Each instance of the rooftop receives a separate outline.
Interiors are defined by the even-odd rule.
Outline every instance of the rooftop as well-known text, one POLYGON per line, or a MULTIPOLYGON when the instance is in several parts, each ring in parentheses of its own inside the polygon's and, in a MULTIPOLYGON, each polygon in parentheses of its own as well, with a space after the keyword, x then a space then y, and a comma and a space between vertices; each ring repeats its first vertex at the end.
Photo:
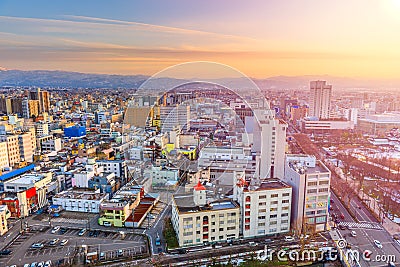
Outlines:
POLYGON ((213 201, 202 207, 198 206, 196 206, 193 200, 193 195, 191 194, 187 194, 185 195, 174 195, 173 198, 180 213, 199 212, 201 212, 212 211, 239 208, 239 204, 236 202, 230 199, 225 199, 213 201))
POLYGON ((87 191, 76 189, 72 189, 74 190, 69 190, 63 191, 55 195, 54 198, 65 198, 74 199, 93 200, 99 200, 104 199, 109 195, 105 193, 97 193, 93 191, 87 191))

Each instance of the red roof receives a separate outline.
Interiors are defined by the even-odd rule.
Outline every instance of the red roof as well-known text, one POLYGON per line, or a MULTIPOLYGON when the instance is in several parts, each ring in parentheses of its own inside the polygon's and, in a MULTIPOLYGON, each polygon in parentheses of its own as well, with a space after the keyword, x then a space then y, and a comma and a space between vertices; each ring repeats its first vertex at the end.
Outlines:
POLYGON ((194 188, 194 190, 198 191, 202 190, 206 190, 206 189, 199 181, 198 183, 194 188))

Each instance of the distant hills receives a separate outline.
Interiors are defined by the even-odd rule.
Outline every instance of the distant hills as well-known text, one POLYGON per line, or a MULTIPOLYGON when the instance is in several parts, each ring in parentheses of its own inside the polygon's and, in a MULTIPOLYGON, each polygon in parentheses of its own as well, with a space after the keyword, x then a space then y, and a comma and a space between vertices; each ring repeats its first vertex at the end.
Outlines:
MULTIPOLYGON (((10 70, 0 67, 0 86, 27 86, 50 87, 75 88, 139 88, 142 83, 147 80, 149 76, 141 75, 118 75, 96 74, 91 74, 75 72, 39 70, 30 71, 14 70, 10 70)), ((356 88, 357 89, 381 89, 400 88, 400 81, 389 81, 367 80, 347 78, 324 75, 307 75, 303 76, 276 76, 263 79, 252 79, 261 89, 304 89, 309 88, 309 82, 312 80, 325 80, 336 89, 356 88)), ((224 78, 212 80, 216 83, 223 81, 233 88, 239 88, 245 85, 245 78, 224 78)), ((169 88, 169 84, 172 84, 174 79, 168 78, 160 78, 151 84, 160 88, 169 88)))

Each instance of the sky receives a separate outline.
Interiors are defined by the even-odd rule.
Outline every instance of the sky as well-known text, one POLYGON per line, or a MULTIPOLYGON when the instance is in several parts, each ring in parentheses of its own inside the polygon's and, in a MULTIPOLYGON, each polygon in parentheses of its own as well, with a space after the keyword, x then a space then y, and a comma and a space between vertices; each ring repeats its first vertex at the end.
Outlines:
POLYGON ((334 1, 316 0, 257 0, 249 1, 225 0, 213 0, 191 1, 185 0, 153 1, 94 0, 44 1, 0 0, 0 67, 11 69, 33 70, 40 69, 116 74, 140 74, 151 75, 175 64, 193 61, 211 61, 229 65, 252 77, 261 78, 279 75, 295 76, 300 75, 331 75, 345 77, 376 79, 400 79, 400 0, 338 0, 334 1))

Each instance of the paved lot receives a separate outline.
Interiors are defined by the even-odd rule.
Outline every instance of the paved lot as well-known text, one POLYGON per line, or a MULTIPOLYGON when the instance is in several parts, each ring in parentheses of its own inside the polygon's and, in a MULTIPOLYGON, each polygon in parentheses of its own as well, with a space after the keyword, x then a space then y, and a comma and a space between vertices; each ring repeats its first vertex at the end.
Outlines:
POLYGON ((55 234, 50 233, 52 229, 49 228, 43 232, 33 232, 27 233, 21 236, 8 248, 12 250, 12 254, 8 256, 4 256, 0 258, 0 266, 4 266, 16 264, 18 266, 28 263, 44 261, 50 260, 54 263, 61 259, 66 259, 73 256, 82 251, 81 246, 88 245, 88 252, 96 251, 105 253, 105 260, 110 260, 114 258, 129 257, 147 252, 147 247, 144 236, 139 235, 135 235, 131 233, 127 233, 124 237, 119 233, 111 232, 98 231, 98 236, 91 235, 89 230, 84 236, 78 236, 79 229, 68 229, 63 235, 59 232, 55 234), (44 247, 40 249, 34 249, 30 247, 35 243, 43 243, 44 247), (49 243, 54 237, 60 239, 53 247, 49 243), (63 239, 67 239, 68 243, 63 246, 59 244, 63 239), (117 255, 117 250, 122 250, 123 255, 117 255))

